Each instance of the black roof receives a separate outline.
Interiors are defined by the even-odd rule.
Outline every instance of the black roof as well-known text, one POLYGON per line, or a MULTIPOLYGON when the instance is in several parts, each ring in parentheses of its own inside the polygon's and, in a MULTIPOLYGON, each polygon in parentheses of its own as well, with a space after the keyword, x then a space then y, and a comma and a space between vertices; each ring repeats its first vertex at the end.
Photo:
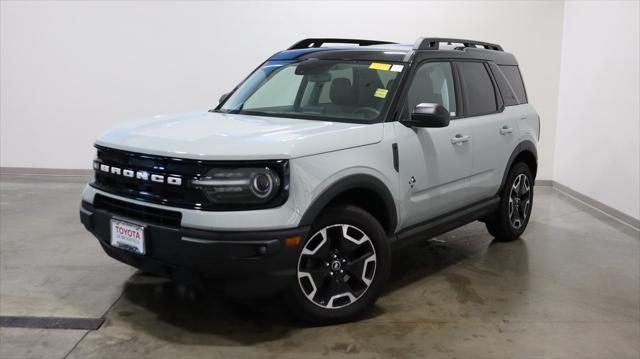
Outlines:
POLYGON ((304 60, 309 59, 377 61, 392 62, 410 62, 419 55, 423 58, 462 59, 475 59, 492 61, 501 65, 517 65, 517 59, 511 54, 503 51, 500 45, 470 40, 439 38, 421 38, 414 44, 400 44, 376 40, 332 39, 304 39, 295 44, 288 49, 272 56, 269 60, 304 60), (358 46, 331 46, 323 47, 322 45, 340 43, 352 44, 358 46))

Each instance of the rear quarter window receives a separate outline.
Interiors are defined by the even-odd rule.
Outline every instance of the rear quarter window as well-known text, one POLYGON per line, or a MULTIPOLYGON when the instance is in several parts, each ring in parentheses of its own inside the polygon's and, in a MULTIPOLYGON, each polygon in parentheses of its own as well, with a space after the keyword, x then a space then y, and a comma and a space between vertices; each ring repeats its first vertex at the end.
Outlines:
POLYGON ((512 87, 509 83, 505 76, 500 69, 495 63, 489 63, 491 71, 493 73, 505 106, 511 106, 518 105, 519 103, 518 99, 512 87))
POLYGON ((528 102, 524 85, 520 71, 518 66, 508 65, 499 65, 500 69, 506 78, 509 82, 517 97, 519 103, 522 104, 528 102))

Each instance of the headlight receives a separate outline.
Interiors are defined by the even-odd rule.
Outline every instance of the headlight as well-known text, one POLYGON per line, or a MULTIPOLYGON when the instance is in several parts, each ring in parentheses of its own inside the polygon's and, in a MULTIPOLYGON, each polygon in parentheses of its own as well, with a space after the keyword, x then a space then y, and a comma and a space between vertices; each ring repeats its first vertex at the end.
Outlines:
POLYGON ((221 205, 230 204, 247 205, 266 204, 280 194, 282 185, 282 181, 278 173, 269 167, 258 167, 254 168, 238 168, 234 169, 224 168, 215 168, 208 171, 205 176, 193 180, 191 185, 203 191, 207 198, 211 203, 221 205))

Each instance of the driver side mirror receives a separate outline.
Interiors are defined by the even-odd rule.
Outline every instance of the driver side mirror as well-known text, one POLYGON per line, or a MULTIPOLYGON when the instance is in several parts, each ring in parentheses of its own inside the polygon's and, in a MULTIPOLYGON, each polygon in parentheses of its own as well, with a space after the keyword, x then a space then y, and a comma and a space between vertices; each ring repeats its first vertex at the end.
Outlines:
POLYGON ((224 93, 224 94, 220 96, 219 100, 219 104, 223 102, 229 97, 230 93, 224 93))
POLYGON ((402 124, 412 127, 420 127, 435 128, 448 127, 450 120, 450 115, 447 109, 445 109, 441 104, 427 103, 419 103, 413 110, 410 116, 410 119, 401 121, 402 124))

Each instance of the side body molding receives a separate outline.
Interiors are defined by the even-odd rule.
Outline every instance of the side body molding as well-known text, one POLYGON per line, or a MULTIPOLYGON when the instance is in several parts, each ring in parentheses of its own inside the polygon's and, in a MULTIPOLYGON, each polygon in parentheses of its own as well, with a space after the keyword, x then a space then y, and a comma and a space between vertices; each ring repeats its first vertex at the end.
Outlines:
POLYGON ((307 226, 311 225, 320 213, 331 201, 347 191, 355 189, 364 189, 369 190, 377 194, 382 200, 385 206, 389 222, 388 234, 392 235, 395 231, 398 222, 396 206, 393 196, 385 184, 381 181, 373 176, 364 174, 357 174, 344 177, 332 185, 318 196, 313 202, 311 206, 306 210, 300 222, 299 226, 307 226))

